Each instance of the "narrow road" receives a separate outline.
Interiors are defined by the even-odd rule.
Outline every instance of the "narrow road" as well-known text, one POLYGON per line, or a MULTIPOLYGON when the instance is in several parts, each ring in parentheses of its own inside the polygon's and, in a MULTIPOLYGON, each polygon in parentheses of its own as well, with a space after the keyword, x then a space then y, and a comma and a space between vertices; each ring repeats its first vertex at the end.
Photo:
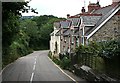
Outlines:
POLYGON ((61 70, 57 68, 52 62, 53 61, 50 61, 47 55, 48 53, 48 51, 37 51, 33 52, 33 53, 26 56, 20 58, 10 65, 5 68, 2 73, 2 80, 5 81, 31 81, 29 82, 38 81, 73 81, 70 78, 60 71, 61 70))

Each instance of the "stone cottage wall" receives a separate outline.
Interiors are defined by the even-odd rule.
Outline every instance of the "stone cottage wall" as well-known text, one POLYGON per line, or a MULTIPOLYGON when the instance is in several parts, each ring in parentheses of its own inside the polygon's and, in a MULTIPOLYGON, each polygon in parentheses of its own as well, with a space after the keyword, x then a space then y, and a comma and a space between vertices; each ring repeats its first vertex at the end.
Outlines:
POLYGON ((114 39, 120 39, 120 15, 116 14, 118 15, 114 15, 106 24, 93 35, 89 40, 90 41, 104 41, 114 39))

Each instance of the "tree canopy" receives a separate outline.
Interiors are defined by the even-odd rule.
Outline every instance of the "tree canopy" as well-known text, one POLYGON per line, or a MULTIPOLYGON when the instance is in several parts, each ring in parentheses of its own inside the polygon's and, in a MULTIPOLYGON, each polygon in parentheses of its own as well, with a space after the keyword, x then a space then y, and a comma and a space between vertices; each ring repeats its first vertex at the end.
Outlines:
POLYGON ((32 11, 30 12, 39 13, 34 10, 36 9, 34 9, 29 6, 28 7, 28 2, 3 2, 2 5, 2 38, 2 63, 3 61, 2 65, 3 67, 13 61, 22 56, 24 56, 30 53, 34 50, 49 49, 49 41, 50 37, 49 35, 53 30, 53 24, 54 22, 60 20, 65 18, 60 18, 50 15, 48 15, 38 16, 31 19, 22 19, 21 16, 22 18, 21 12, 28 12, 30 10, 32 11))

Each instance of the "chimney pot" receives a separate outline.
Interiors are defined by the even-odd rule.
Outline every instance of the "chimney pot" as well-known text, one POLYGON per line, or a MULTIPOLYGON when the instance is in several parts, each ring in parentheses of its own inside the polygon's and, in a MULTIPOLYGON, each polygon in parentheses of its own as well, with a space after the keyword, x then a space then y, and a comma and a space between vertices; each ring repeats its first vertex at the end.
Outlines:
POLYGON ((85 13, 85 8, 83 6, 81 12, 84 13, 85 13))
POLYGON ((70 16, 70 14, 67 14, 67 18, 71 17, 70 16))

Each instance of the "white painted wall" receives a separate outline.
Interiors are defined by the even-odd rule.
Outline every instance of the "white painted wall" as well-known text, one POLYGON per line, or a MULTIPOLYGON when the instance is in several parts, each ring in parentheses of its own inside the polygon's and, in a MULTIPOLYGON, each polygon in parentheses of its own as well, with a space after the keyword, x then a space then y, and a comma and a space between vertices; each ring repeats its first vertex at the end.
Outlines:
POLYGON ((50 46, 50 50, 53 54, 55 50, 55 42, 57 42, 58 51, 57 49, 58 53, 57 54, 61 53, 60 52, 60 36, 57 36, 55 35, 59 30, 54 27, 54 32, 53 30, 54 35, 52 37, 51 35, 50 46))

